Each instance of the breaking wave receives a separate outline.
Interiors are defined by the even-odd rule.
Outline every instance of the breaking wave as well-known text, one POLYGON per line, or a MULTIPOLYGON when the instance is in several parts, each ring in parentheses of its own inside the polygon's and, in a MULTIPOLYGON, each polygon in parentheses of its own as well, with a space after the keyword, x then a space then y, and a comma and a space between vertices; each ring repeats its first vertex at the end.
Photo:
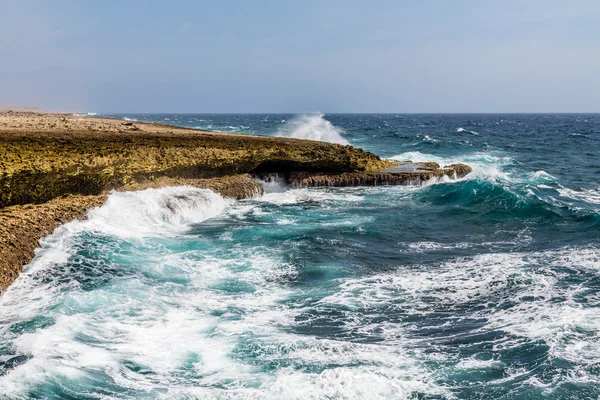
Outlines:
POLYGON ((469 165, 474 171, 464 179, 499 179, 510 180, 510 174, 504 171, 509 167, 514 164, 514 160, 510 157, 500 156, 484 153, 474 153, 451 157, 442 157, 431 154, 422 153, 417 151, 403 153, 390 157, 390 159, 400 161, 424 162, 428 161, 432 161, 436 162, 442 166, 445 166, 457 163, 463 163, 469 165))
POLYGON ((75 224, 78 229, 87 229, 93 231, 125 237, 143 237, 179 234, 189 228, 190 224, 199 223, 223 212, 232 201, 223 197, 208 189, 200 189, 189 186, 159 188, 132 192, 113 192, 103 206, 89 210, 88 219, 83 222, 75 224))
POLYGON ((284 123, 277 132, 275 136, 312 140, 348 145, 351 144, 342 136, 344 132, 342 129, 335 126, 330 122, 324 118, 324 114, 318 113, 312 114, 302 115, 284 123))
POLYGON ((434 180, 425 186, 434 186, 439 183, 449 184, 438 187, 430 187, 417 195, 422 201, 455 204, 469 206, 478 204, 494 213, 504 213, 511 210, 519 210, 524 213, 533 212, 529 215, 552 215, 562 217, 566 215, 577 217, 592 216, 593 224, 597 224, 600 216, 600 191, 591 189, 574 190, 563 186, 556 177, 542 170, 525 173, 515 167, 517 164, 513 158, 485 153, 474 153, 451 157, 441 157, 430 154, 418 152, 405 152, 390 158, 399 161, 434 161, 443 166, 461 162, 472 167, 473 172, 459 180, 434 180))

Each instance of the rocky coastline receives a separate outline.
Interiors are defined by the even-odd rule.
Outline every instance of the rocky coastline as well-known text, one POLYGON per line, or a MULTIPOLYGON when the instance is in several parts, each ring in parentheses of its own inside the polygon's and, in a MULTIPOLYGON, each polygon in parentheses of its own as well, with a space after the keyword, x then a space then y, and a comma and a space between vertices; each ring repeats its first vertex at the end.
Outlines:
MULTIPOLYGON (((0 209, 0 293, 10 285, 18 276, 23 266, 29 263, 35 254, 34 250, 38 247, 40 239, 51 234, 57 226, 72 220, 85 217, 87 211, 104 203, 110 193, 104 192, 97 195, 65 195, 40 204, 15 205, 0 209)), ((127 185, 117 189, 124 191, 159 187, 187 185, 203 188, 210 189, 224 196, 239 199, 261 195, 263 188, 254 178, 247 174, 208 179, 170 178, 163 177, 152 181, 127 185)))
POLYGON ((438 177, 462 177, 470 172, 470 167, 461 164, 443 167, 433 163, 400 163, 382 159, 374 154, 349 146, 304 140, 272 137, 208 132, 165 125, 106 119, 82 117, 76 115, 5 111, 0 113, 0 294, 16 279, 23 266, 31 261, 40 239, 48 235, 60 224, 85 216, 87 209, 102 205, 111 190, 139 190, 151 187, 187 185, 211 189, 225 196, 240 199, 262 194, 262 187, 254 178, 276 174, 284 177, 287 183, 294 186, 350 186, 418 183, 438 177))
POLYGON ((434 162, 418 163, 413 163, 408 161, 397 166, 388 168, 373 172, 348 172, 339 174, 335 174, 304 172, 295 172, 289 175, 286 180, 291 185, 295 187, 320 187, 324 186, 331 187, 364 186, 403 185, 420 185, 425 184, 434 180, 449 179, 458 179, 463 177, 471 172, 471 168, 463 164, 454 164, 443 167, 434 162))

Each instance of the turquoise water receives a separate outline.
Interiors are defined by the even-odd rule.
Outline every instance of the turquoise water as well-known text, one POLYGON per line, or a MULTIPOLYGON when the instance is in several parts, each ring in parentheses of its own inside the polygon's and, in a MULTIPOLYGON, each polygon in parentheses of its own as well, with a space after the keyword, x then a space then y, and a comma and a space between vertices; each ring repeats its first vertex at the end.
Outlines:
POLYGON ((92 210, 85 221, 66 224, 44 239, 35 259, 0 299, 0 398, 99 399, 147 398, 154 399, 360 399, 381 398, 404 399, 596 399, 600 394, 600 187, 599 176, 600 115, 117 115, 132 119, 171 123, 205 129, 308 138, 354 144, 388 158, 468 163, 475 172, 459 181, 433 181, 418 187, 338 188, 288 189, 277 183, 265 184, 267 192, 263 197, 235 202, 203 189, 181 187, 112 194, 105 206, 92 210))

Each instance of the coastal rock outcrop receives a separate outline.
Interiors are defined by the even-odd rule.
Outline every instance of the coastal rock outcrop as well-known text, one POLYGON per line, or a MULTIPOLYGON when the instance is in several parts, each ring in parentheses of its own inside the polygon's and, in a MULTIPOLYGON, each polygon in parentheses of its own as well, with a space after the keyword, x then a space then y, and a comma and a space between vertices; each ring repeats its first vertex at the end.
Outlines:
MULTIPOLYGON (((288 174, 284 175, 284 179, 289 185, 297 187, 319 187, 324 186, 335 187, 358 186, 403 185, 419 185, 437 179, 442 179, 446 177, 453 179, 463 178, 473 170, 465 164, 454 164, 443 167, 434 162, 415 163, 409 162, 403 163, 399 163, 393 167, 371 172, 349 172, 338 174, 321 173, 321 172, 316 173, 304 171, 295 171, 288 174)), ((263 175, 263 179, 270 179, 263 175)))
POLYGON ((138 190, 150 187, 189 185, 211 189, 227 197, 242 199, 262 193, 262 188, 249 173, 273 169, 284 172, 295 170, 336 173, 351 171, 372 171, 392 165, 374 154, 349 146, 294 139, 208 132, 165 125, 138 122, 125 124, 120 120, 81 117, 67 114, 42 114, 27 112, 0 112, 0 293, 17 277, 23 265, 30 261, 41 238, 51 233, 58 225, 83 216, 89 208, 103 204, 110 190, 138 190))
MULTIPOLYGON (((97 195, 107 190, 138 182, 150 182, 160 177, 181 178, 209 178, 269 170, 283 172, 295 170, 317 172, 340 173, 352 171, 374 171, 392 165, 374 154, 349 146, 294 139, 206 132, 160 125, 136 123, 140 130, 133 132, 120 132, 122 121, 97 119, 99 126, 90 125, 86 131, 70 120, 76 117, 62 116, 67 122, 63 124, 57 119, 55 128, 41 127, 14 117, 16 128, 0 124, 0 208, 19 204, 42 203, 67 194, 97 195), (114 130, 100 131, 95 129, 108 129, 111 124, 114 130)), ((45 114, 40 120, 51 117, 45 114)))

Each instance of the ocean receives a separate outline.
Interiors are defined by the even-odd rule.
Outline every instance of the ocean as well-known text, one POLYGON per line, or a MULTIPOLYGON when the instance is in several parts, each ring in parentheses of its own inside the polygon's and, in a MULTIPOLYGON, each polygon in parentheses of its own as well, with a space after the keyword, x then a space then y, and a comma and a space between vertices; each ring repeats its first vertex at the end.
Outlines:
POLYGON ((418 186, 289 189, 277 182, 266 182, 264 196, 235 202, 202 188, 176 187, 112 194, 104 206, 89 211, 89 219, 67 223, 43 240, 35 258, 0 299, 0 399, 598 399, 600 389, 600 114, 457 114, 305 115, 269 114, 122 114, 109 117, 164 123, 209 130, 306 138, 354 145, 390 159, 469 164, 474 171, 463 179, 434 181, 418 186))

